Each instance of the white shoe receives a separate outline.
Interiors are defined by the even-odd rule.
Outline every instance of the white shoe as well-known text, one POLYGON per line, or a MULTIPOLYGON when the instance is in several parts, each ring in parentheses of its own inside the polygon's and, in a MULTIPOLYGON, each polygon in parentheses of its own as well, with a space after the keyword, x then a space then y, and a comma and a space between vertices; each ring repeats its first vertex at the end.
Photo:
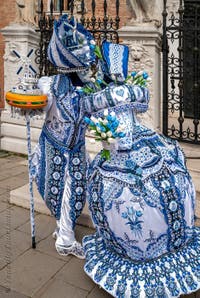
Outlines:
POLYGON ((84 251, 82 246, 79 242, 75 241, 71 246, 64 246, 55 244, 56 249, 59 254, 63 256, 66 256, 71 254, 81 259, 84 259, 85 257, 84 251))
POLYGON ((59 232, 59 228, 57 226, 55 230, 52 234, 52 238, 56 240, 58 237, 59 232))

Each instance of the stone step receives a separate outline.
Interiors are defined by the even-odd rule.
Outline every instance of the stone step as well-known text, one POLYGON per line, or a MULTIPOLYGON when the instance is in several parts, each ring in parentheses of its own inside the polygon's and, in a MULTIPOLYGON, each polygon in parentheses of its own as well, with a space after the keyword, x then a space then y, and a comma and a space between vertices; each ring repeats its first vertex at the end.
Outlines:
MULTIPOLYGON (((26 185, 11 191, 10 194, 9 202, 12 204, 29 209, 30 209, 30 199, 29 188, 29 184, 26 184, 26 185)), ((34 207, 35 211, 44 214, 51 216, 49 209, 46 206, 43 200, 37 190, 37 188, 35 184, 33 184, 34 198, 34 207)), ((78 224, 80 224, 89 227, 93 227, 93 225, 90 217, 88 208, 87 204, 86 204, 81 215, 78 220, 78 224)))
POLYGON ((200 219, 200 194, 197 193, 196 202, 195 214, 198 219, 200 219))
POLYGON ((189 170, 190 173, 194 184, 195 186, 196 192, 200 194, 200 173, 198 174, 196 174, 196 172, 189 170))
POLYGON ((200 160, 200 146, 198 145, 191 144, 187 143, 184 143, 180 142, 180 145, 184 152, 187 158, 199 158, 200 160))
POLYGON ((186 164, 187 164, 187 168, 194 173, 195 173, 200 176, 200 159, 189 159, 188 157, 186 164))

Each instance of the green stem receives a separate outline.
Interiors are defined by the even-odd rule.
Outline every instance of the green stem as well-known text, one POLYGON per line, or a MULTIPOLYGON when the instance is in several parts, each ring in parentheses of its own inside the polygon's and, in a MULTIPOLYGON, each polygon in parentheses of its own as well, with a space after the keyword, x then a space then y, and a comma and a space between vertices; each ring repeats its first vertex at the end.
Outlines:
POLYGON ((101 157, 107 159, 105 160, 110 160, 110 151, 105 149, 103 149, 101 153, 101 157))

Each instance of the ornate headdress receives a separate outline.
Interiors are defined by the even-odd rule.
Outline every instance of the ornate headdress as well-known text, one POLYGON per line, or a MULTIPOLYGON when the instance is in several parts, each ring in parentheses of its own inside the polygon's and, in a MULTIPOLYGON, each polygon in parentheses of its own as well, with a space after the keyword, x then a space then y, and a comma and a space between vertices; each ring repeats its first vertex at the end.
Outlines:
POLYGON ((59 72, 73 72, 80 71, 84 69, 90 67, 91 63, 95 61, 95 55, 92 47, 90 46, 93 39, 93 36, 79 23, 77 23, 73 17, 69 19, 68 15, 64 14, 66 15, 61 16, 59 20, 54 20, 54 25, 53 34, 48 47, 48 58, 53 65, 57 67, 59 72))
POLYGON ((112 43, 107 41, 103 41, 102 46, 102 53, 108 69, 107 71, 109 76, 110 76, 114 75, 118 81, 123 81, 126 79, 128 72, 128 65, 129 49, 127 45, 117 44, 112 43))

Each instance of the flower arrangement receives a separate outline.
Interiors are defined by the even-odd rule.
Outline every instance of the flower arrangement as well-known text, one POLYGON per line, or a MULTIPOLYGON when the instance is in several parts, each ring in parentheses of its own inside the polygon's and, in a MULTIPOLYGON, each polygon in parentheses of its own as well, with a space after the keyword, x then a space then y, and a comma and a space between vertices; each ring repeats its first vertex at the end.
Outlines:
POLYGON ((122 138, 126 135, 123 131, 124 127, 123 126, 119 124, 119 120, 117 120, 116 116, 114 111, 110 113, 106 110, 108 109, 104 110, 104 117, 102 118, 98 118, 98 119, 93 116, 91 118, 85 117, 84 120, 88 125, 90 131, 95 137, 94 142, 99 141, 101 141, 104 147, 101 153, 101 157, 106 159, 107 160, 111 159, 110 158, 110 150, 113 146, 114 147, 116 148, 117 142, 116 144, 117 139, 122 138))
MULTIPOLYGON (((90 94, 98 91, 103 89, 108 85, 103 78, 103 76, 98 70, 98 63, 97 63, 93 65, 93 67, 92 74, 90 78, 90 82, 89 82, 82 87, 77 87, 76 90, 79 94, 90 94)), ((134 71, 129 75, 128 75, 124 81, 120 80, 120 78, 119 74, 112 74, 111 76, 112 80, 116 85, 124 83, 124 84, 128 83, 129 84, 137 85, 142 87, 146 87, 149 82, 151 82, 151 78, 149 78, 149 76, 146 71, 134 71)), ((103 55, 102 57, 101 49, 96 43, 94 40, 91 40, 89 46, 90 48, 96 56, 97 61, 99 60, 103 60, 103 55)))
POLYGON ((90 49, 93 50, 94 54, 100 59, 103 59, 100 47, 98 46, 94 40, 91 40, 90 43, 90 49))
POLYGON ((126 78, 124 83, 127 83, 140 86, 142 87, 146 87, 148 82, 149 83, 151 82, 151 78, 149 76, 147 72, 143 71, 137 71, 139 72, 133 71, 130 75, 126 76, 128 77, 126 78))

